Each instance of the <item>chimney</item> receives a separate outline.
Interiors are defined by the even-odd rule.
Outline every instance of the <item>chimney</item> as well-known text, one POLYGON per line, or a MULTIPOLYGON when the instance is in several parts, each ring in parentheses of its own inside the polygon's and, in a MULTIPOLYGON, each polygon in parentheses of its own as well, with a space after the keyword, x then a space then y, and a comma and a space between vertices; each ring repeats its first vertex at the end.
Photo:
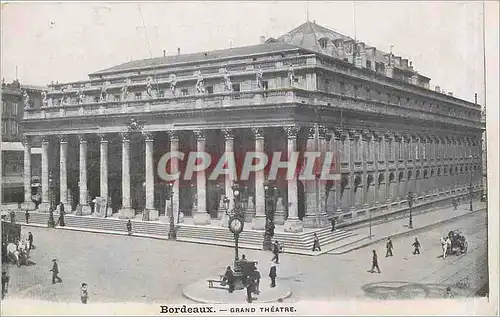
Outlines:
POLYGON ((475 93, 474 96, 474 97, 475 102, 473 103, 477 104, 477 95, 479 94, 475 93))
POLYGON ((181 55, 180 54, 181 49, 179 48, 177 48, 177 55, 181 55))
POLYGON ((260 44, 264 44, 266 39, 265 40, 265 36, 260 36, 260 44))
POLYGON ((166 50, 163 50, 163 56, 166 57, 166 50))
POLYGON ((435 86, 435 91, 439 93, 440 91, 440 86, 435 86))

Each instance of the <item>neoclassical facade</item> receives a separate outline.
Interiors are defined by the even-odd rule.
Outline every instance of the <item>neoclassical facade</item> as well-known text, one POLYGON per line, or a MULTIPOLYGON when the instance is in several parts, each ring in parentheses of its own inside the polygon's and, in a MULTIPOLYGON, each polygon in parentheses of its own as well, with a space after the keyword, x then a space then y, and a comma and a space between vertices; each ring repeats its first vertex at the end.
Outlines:
MULTIPOLYGON (((158 177, 157 166, 161 156, 168 151, 206 151, 219 158, 224 151, 234 152, 238 167, 247 151, 284 153, 312 151, 335 153, 335 173, 341 174, 338 181, 328 181, 318 178, 306 181, 287 180, 281 173, 276 181, 268 180, 268 169, 253 173, 247 181, 236 181, 241 188, 246 220, 256 229, 263 229, 269 200, 273 200, 274 217, 277 224, 283 224, 285 231, 298 232, 304 227, 324 227, 332 215, 345 219, 354 219, 370 213, 389 213, 405 205, 408 192, 413 193, 417 203, 424 202, 432 204, 469 191, 481 191, 481 134, 481 106, 429 88, 429 79, 415 71, 407 59, 385 53, 308 21, 284 36, 253 46, 135 61, 90 74, 87 81, 51 84, 41 107, 25 110, 23 125, 25 149, 29 150, 31 137, 42 136, 42 198, 41 211, 48 211, 51 197, 74 209, 80 204, 84 215, 90 214, 89 202, 94 196, 110 197, 112 211, 121 218, 130 218, 142 213, 149 215, 144 219, 155 220, 165 214, 170 204, 165 183, 158 177), (274 189, 270 198, 269 187, 274 189)), ((194 218, 194 224, 207 225, 220 215, 222 196, 233 199, 233 181, 230 177, 208 178, 209 170, 196 173, 190 180, 178 180, 173 183, 173 210, 194 218)), ((186 162, 172 160, 171 171, 183 170, 186 162)), ((26 198, 31 180, 29 173, 24 173, 26 198)), ((25 170, 30 170, 29 154, 25 159, 25 170)))

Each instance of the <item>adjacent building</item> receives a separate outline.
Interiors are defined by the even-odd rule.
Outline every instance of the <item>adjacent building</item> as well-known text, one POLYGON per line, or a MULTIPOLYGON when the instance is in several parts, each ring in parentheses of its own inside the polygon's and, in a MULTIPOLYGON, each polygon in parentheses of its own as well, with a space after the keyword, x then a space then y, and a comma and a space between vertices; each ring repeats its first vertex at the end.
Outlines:
MULTIPOLYGON (((284 225, 285 231, 298 232, 304 227, 326 227, 328 217, 336 216, 341 221, 350 221, 406 209, 408 194, 413 195, 416 204, 436 205, 460 195, 481 191, 481 143, 484 126, 481 122, 481 106, 444 93, 438 87, 430 90, 430 78, 419 73, 408 59, 378 49, 308 21, 279 38, 264 39, 257 45, 189 54, 180 54, 133 61, 89 74, 85 81, 51 84, 40 107, 26 108, 22 125, 27 145, 41 135, 41 211, 48 211, 51 197, 75 209, 79 204, 83 215, 90 214, 89 202, 95 197, 108 197, 114 213, 122 218, 142 217, 146 220, 155 220, 166 213, 169 196, 168 185, 158 177, 157 162, 166 151, 207 151, 218 157, 225 151, 235 152, 237 162, 246 151, 262 151, 272 156, 272 152, 315 151, 336 153, 339 181, 325 181, 318 178, 308 181, 279 179, 273 182, 267 179, 268 170, 252 173, 250 180, 233 182, 230 178, 207 179, 208 172, 198 172, 191 180, 178 180, 173 183, 172 208, 194 218, 194 224, 205 225, 220 215, 222 197, 234 198, 233 185, 238 182, 246 220, 256 229, 264 229, 266 214, 272 212, 275 222, 284 225)), ((169 167, 175 171, 183 168, 183 162, 176 161, 169 167)), ((25 189, 32 180, 25 175, 25 189)))
MULTIPOLYGON (((27 85, 21 85, 17 79, 9 83, 2 82, 1 94, 2 108, 2 179, 1 183, 2 189, 2 203, 17 208, 18 203, 24 202, 25 198, 24 193, 24 162, 25 148, 23 144, 23 137, 20 125, 25 109, 30 108, 35 109, 41 107, 41 93, 47 88, 27 85)), ((39 140, 36 136, 31 139, 35 146, 31 150, 30 160, 31 172, 32 177, 29 181, 31 194, 28 199, 36 199, 37 190, 39 182, 40 170, 40 157, 39 140)))

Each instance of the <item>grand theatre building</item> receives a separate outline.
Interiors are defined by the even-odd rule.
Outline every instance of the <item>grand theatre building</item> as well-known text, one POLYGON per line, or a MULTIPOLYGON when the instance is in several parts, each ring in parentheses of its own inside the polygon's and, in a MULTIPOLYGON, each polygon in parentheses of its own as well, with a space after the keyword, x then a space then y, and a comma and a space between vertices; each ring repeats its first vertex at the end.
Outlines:
MULTIPOLYGON (((25 110, 23 124, 25 148, 29 151, 34 136, 41 136, 41 181, 42 201, 38 208, 40 212, 47 212, 52 204, 62 202, 68 210, 78 210, 84 217, 92 212, 89 203, 96 197, 108 197, 111 217, 150 220, 165 219, 172 205, 175 214, 181 211, 185 219, 199 226, 214 223, 225 207, 222 197, 234 198, 233 184, 238 184, 246 221, 255 229, 264 229, 266 213, 272 212, 275 222, 289 232, 328 226, 328 218, 333 216, 347 222, 408 209, 408 194, 414 196, 414 204, 431 207, 448 203, 452 197, 474 195, 481 191, 481 142, 483 129, 480 105, 459 99, 437 88, 430 89, 430 79, 416 71, 408 59, 388 53, 308 21, 279 38, 262 39, 258 45, 189 54, 183 54, 133 61, 89 74, 87 81, 51 84, 40 107, 25 110), (208 178, 209 170, 196 172, 192 178, 176 180, 171 187, 158 176, 158 161, 168 151, 205 151, 217 158, 224 152, 234 152, 237 166, 246 152, 282 153, 314 151, 335 153, 335 168, 339 180, 287 180, 282 173, 276 180, 268 180, 269 169, 252 172, 248 180, 234 180, 223 175, 214 180, 208 178)), ((26 207, 30 207, 30 172, 24 175, 26 207)), ((182 170, 185 162, 174 161, 169 169, 182 170)), ((30 171, 29 154, 25 160, 25 170, 30 171)))

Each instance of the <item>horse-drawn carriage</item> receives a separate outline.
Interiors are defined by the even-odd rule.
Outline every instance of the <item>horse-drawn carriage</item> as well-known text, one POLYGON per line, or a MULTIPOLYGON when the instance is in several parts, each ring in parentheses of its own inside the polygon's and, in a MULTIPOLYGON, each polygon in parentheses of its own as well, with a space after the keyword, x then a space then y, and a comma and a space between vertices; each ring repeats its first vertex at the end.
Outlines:
POLYGON ((29 247, 29 241, 21 241, 21 225, 19 224, 8 222, 1 220, 2 232, 2 262, 11 262, 17 264, 18 266, 23 265, 28 265, 29 247))
POLYGON ((447 254, 451 255, 453 254, 458 255, 466 253, 468 248, 468 244, 467 240, 463 234, 458 230, 454 230, 449 232, 447 237, 449 241, 447 249, 447 254))

